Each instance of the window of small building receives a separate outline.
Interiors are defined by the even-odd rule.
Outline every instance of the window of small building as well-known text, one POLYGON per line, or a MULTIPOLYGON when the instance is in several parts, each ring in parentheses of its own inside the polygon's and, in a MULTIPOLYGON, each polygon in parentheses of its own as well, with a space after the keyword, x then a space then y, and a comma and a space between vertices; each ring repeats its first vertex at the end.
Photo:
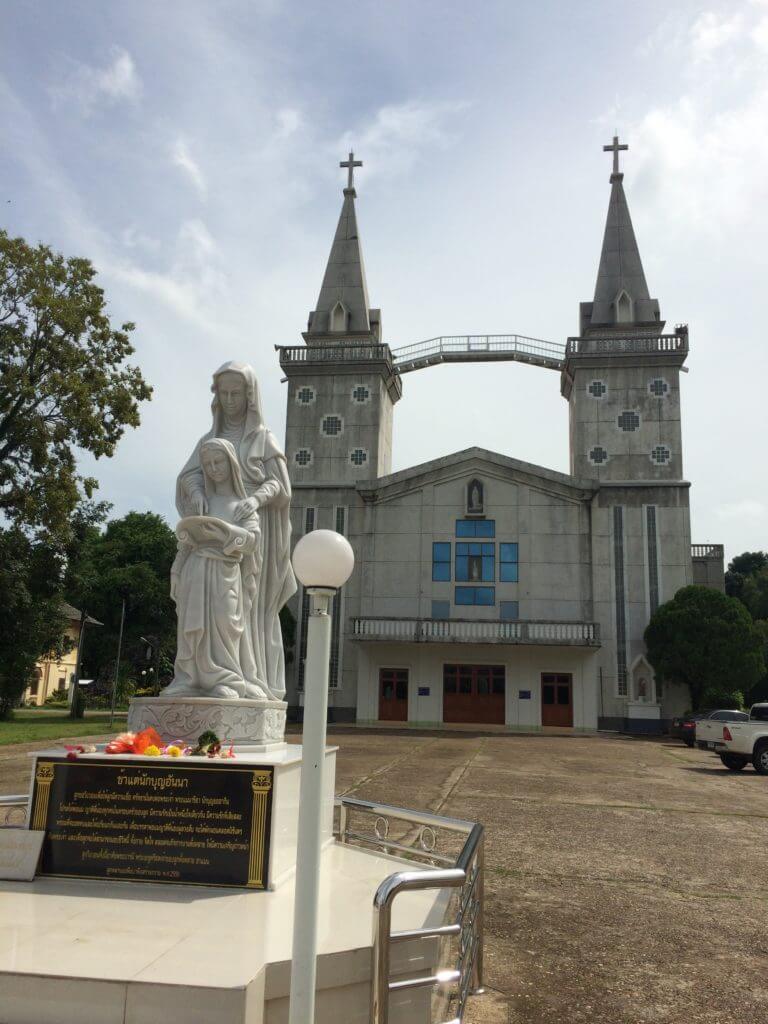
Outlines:
POLYGON ((500 576, 500 582, 518 582, 518 543, 500 543, 499 548, 500 576))
POLYGON ((443 582, 451 580, 451 544, 448 542, 433 542, 433 560, 432 577, 433 581, 443 582))
POLYGON ((495 603, 495 587, 475 587, 463 586, 455 588, 455 604, 461 606, 493 606, 495 603))
POLYGON ((456 557, 455 578, 457 582, 495 582, 495 545, 491 543, 472 543, 456 542, 456 557))
POLYGON ((456 536, 464 538, 468 537, 475 538, 495 538, 495 520, 461 519, 456 521, 456 536))
POLYGON ((66 688, 67 684, 66 678, 67 677, 63 676, 58 678, 58 690, 63 692, 66 688))

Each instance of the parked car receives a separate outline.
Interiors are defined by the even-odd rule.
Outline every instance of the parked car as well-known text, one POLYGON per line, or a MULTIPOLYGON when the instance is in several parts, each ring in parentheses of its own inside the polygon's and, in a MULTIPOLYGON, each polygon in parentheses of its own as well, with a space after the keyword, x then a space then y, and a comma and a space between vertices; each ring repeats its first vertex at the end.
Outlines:
POLYGON ((716 751, 723 747, 723 724, 727 722, 745 722, 749 720, 749 714, 736 709, 728 710, 719 709, 710 713, 707 717, 699 719, 695 724, 695 741, 698 748, 716 751))
POLYGON ((709 709, 674 718, 673 717, 670 735, 681 739, 690 747, 694 747, 696 724, 698 720, 705 718, 712 713, 712 709, 709 709))
POLYGON ((722 763, 729 769, 735 771, 741 770, 751 761, 757 773, 768 776, 768 703, 758 703, 751 706, 748 721, 727 723, 723 727, 723 745, 719 752, 722 763))

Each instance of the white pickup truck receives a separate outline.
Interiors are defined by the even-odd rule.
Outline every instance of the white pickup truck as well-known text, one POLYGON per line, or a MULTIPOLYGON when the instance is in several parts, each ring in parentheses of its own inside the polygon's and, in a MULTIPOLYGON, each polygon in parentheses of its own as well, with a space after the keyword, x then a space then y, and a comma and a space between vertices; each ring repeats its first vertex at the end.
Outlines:
POLYGON ((695 742, 698 748, 719 752, 724 745, 723 734, 723 725, 732 722, 745 722, 749 720, 749 715, 743 711, 719 709, 711 712, 705 716, 697 719, 695 723, 695 742))
POLYGON ((740 771, 751 761, 758 774, 768 775, 768 703, 757 703, 751 707, 748 721, 725 723, 722 728, 723 745, 717 750, 724 765, 731 770, 740 771))

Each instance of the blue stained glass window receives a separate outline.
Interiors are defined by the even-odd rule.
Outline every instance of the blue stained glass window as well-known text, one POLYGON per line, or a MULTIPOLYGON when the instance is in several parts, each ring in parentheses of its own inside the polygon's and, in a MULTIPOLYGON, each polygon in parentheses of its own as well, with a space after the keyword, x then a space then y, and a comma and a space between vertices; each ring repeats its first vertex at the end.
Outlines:
POLYGON ((446 542, 435 542, 433 545, 433 564, 432 577, 433 581, 439 581, 443 582, 451 580, 451 544, 446 542))
POLYGON ((500 574, 499 578, 501 582, 518 582, 518 543, 500 543, 499 548, 500 574))
POLYGON ((457 582, 495 582, 495 547, 494 543, 464 542, 456 542, 456 555, 455 578, 457 582))
POLYGON ((495 604, 495 587, 455 587, 455 601, 456 605, 476 605, 491 606, 495 604))
POLYGON ((464 520, 456 520, 456 537, 462 537, 495 538, 495 520, 464 520))

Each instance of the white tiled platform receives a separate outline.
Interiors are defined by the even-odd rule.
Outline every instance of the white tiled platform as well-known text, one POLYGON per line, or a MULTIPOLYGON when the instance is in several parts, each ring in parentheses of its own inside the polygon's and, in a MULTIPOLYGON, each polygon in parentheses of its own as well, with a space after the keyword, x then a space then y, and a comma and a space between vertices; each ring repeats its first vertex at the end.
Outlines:
MULTIPOLYGON (((85 881, 49 878, 29 883, 0 882, 0 1023, 5 1024, 121 1024, 286 1024, 293 914, 293 884, 289 881, 273 892, 251 892, 127 882, 85 881)), ((332 843, 324 851, 319 925, 318 1022, 368 1024, 373 894, 383 879, 405 865, 399 860, 332 843)), ((393 929, 410 929, 441 922, 443 903, 428 892, 405 894, 394 902, 393 929)), ((435 965, 436 944, 425 940, 393 946, 392 976, 430 974, 435 965)), ((393 999, 392 1021, 411 1024, 428 1021, 428 995, 422 990, 393 999)))

